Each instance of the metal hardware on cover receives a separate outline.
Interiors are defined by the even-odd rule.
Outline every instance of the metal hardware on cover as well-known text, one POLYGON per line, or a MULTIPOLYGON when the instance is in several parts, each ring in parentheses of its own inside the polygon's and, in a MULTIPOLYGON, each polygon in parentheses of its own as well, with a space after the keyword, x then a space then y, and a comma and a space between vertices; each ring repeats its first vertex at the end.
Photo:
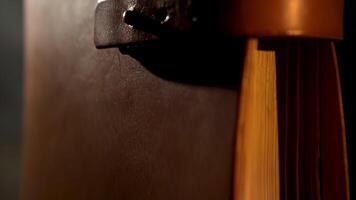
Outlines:
POLYGON ((197 17, 191 15, 191 0, 158 0, 154 1, 150 0, 99 0, 95 12, 95 36, 94 38, 96 47, 101 48, 118 47, 129 44, 138 43, 146 41, 158 40, 159 38, 176 37, 179 32, 188 32, 197 17))
POLYGON ((172 39, 181 37, 183 35, 182 31, 179 31, 179 30, 169 26, 165 25, 165 22, 168 21, 169 17, 167 16, 164 17, 159 21, 143 15, 139 12, 134 10, 128 10, 124 12, 123 17, 124 22, 130 26, 134 29, 158 36, 161 39, 172 39))

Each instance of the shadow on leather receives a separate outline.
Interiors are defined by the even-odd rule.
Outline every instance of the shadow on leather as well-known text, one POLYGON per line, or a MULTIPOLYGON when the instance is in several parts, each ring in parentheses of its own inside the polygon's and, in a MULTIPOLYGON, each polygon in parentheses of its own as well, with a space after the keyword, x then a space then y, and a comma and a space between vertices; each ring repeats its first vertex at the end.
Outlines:
POLYGON ((199 39, 167 41, 162 40, 126 45, 119 48, 121 53, 129 55, 141 63, 144 67, 157 76, 166 80, 187 84, 236 89, 239 84, 240 76, 243 63, 245 45, 245 41, 240 39, 236 40, 229 40, 211 41, 199 39))

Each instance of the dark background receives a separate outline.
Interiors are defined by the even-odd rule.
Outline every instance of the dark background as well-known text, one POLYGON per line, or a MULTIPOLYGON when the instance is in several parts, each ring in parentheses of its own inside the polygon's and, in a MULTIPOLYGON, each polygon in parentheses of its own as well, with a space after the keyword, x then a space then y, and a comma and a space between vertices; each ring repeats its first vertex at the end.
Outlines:
POLYGON ((23 38, 22 33, 23 29, 22 10, 22 0, 0 0, 0 200, 11 200, 18 199, 19 195, 20 165, 21 138, 22 90, 23 80, 22 82, 23 46, 23 38))
POLYGON ((354 135, 356 132, 356 91, 354 86, 356 86, 356 74, 354 73, 356 70, 356 17, 356 0, 345 0, 345 12, 344 16, 345 20, 345 26, 344 41, 337 44, 338 55, 340 69, 344 108, 345 120, 347 135, 348 146, 349 164, 351 198, 352 200, 355 193, 352 189, 355 184, 355 179, 351 178, 355 176, 355 163, 354 155, 352 153, 354 149, 353 145, 354 143, 354 135))
MULTIPOLYGON (((0 0, 0 199, 9 200, 18 199, 19 195, 20 172, 21 132, 22 97, 23 79, 22 81, 23 49, 23 27, 22 0, 0 0)), ((355 95, 356 90, 352 86, 356 84, 356 79, 353 68, 356 66, 356 40, 354 39, 356 35, 356 2, 352 0, 345 1, 345 40, 337 44, 342 84, 346 126, 348 135, 349 149, 350 176, 353 177, 354 171, 354 159, 351 153, 353 147, 350 142, 354 140, 352 133, 356 133, 355 120, 355 106, 356 102, 355 95)), ((353 179, 350 184, 353 186, 353 179)))

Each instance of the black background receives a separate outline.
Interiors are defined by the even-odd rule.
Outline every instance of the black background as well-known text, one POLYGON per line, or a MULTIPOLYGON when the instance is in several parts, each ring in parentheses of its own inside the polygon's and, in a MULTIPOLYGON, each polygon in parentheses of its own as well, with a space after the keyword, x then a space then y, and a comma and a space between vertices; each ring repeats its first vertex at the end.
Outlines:
POLYGON ((343 101, 345 117, 345 121, 347 133, 349 161, 350 182, 351 190, 351 197, 355 196, 352 190, 354 183, 354 179, 353 179, 355 171, 354 170, 354 157, 352 153, 354 148, 353 146, 354 142, 354 135, 356 132, 356 97, 355 99, 356 93, 355 87, 356 83, 355 69, 356 65, 356 0, 345 0, 345 11, 344 15, 345 21, 344 25, 345 25, 344 41, 337 43, 338 57, 339 61, 343 96, 343 101))

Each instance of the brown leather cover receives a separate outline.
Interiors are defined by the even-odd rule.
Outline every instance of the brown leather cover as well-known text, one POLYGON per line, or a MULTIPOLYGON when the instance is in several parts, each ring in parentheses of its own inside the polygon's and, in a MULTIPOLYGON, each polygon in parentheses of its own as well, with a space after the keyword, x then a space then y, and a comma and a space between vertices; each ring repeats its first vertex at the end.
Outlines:
MULTIPOLYGON (((73 199, 109 199, 182 200, 199 199, 226 200, 231 198, 233 151, 237 104, 236 89, 238 80, 239 56, 243 55, 239 50, 231 47, 244 47, 229 40, 230 48, 221 48, 207 41, 195 48, 185 43, 175 46, 182 49, 151 49, 147 52, 140 52, 140 48, 131 51, 132 58, 121 54, 118 49, 96 50, 93 39, 95 0, 25 0, 26 24, 26 42, 24 148, 22 200, 73 199), (204 56, 200 57, 195 52, 199 52, 204 56)), ((337 38, 342 36, 341 26, 342 2, 329 0, 291 1, 276 0, 272 1, 250 0, 231 6, 234 15, 227 20, 231 33, 239 35, 267 37, 290 36, 337 38)), ((335 158, 343 152, 341 136, 336 141, 331 134, 325 137, 321 155, 325 164, 323 175, 327 184, 322 192, 325 197, 343 196, 346 180, 336 188, 338 173, 328 172, 344 168, 341 157, 335 165, 331 165, 335 158), (334 141, 338 142, 336 148, 325 148, 334 141), (327 157, 334 150, 334 157, 327 157)), ((310 176, 316 168, 313 162, 306 163, 301 170, 304 181, 313 184, 316 179, 310 176)), ((324 106, 340 104, 340 99, 326 98, 324 106)), ((302 190, 312 197, 314 189, 306 185, 302 190)), ((315 155, 305 152, 304 161, 315 160, 315 155)), ((294 195, 293 184, 286 187, 280 189, 294 195)), ((331 115, 323 115, 325 124, 334 120, 331 115)), ((130 32, 121 32, 123 37, 131 38, 130 32)), ((314 88, 309 88, 304 94, 314 94, 314 88)), ((314 108, 314 101, 302 108, 314 108)), ((306 78, 312 83, 315 79, 311 76, 306 78)), ((334 113, 340 113, 340 108, 335 107, 334 113)), ((314 149, 312 142, 305 148, 314 149)), ((297 132, 292 132, 289 136, 294 137, 297 132)), ((286 172, 295 171, 287 167, 286 172)), ((341 129, 335 125, 332 130, 341 129)), ((321 136, 315 134, 315 141, 321 136)), ((306 126, 313 121, 306 121, 306 126)), ((313 118, 312 114, 305 119, 313 118)))
MULTIPOLYGON (((24 150, 22 196, 23 200, 117 199, 134 200, 142 199, 149 200, 201 200, 228 200, 231 194, 233 141, 236 117, 236 90, 215 85, 185 84, 163 79, 149 72, 139 62, 128 56, 122 55, 117 49, 103 50, 96 50, 93 40, 95 0, 25 0, 26 24, 26 41, 24 150)), ((175 61, 171 60, 165 67, 169 69, 175 61)), ((186 67, 193 68, 191 64, 187 63, 186 67)), ((204 76, 203 72, 196 75, 204 76)))
POLYGON ((259 37, 285 37, 289 36, 296 37, 307 37, 320 38, 341 39, 343 36, 343 0, 236 0, 232 0, 230 4, 226 9, 228 14, 223 28, 227 28, 227 32, 234 35, 252 36, 259 37))

